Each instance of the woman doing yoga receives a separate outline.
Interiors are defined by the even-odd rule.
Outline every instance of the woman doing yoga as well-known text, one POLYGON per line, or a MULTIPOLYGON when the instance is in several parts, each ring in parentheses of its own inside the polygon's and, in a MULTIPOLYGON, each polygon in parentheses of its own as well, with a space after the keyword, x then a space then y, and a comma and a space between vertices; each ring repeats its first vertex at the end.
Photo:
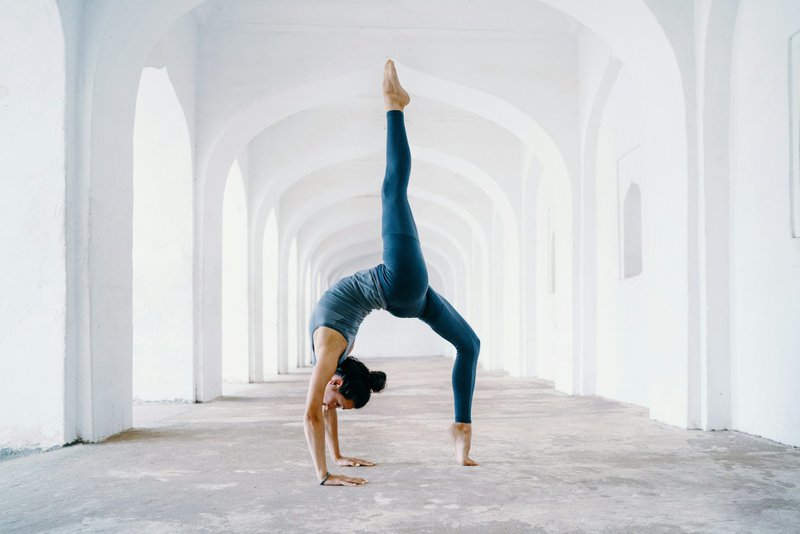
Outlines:
POLYGON ((336 463, 341 466, 374 466, 371 461, 343 456, 339 452, 337 409, 361 408, 368 402, 371 392, 379 392, 385 385, 386 373, 369 371, 363 363, 349 356, 361 321, 374 309, 385 309, 395 316, 419 318, 458 350, 452 373, 455 410, 455 421, 450 428, 457 462, 467 466, 477 465, 469 456, 471 441, 471 407, 480 344, 478 336, 447 300, 429 286, 427 272, 416 227, 407 196, 411 165, 411 156, 405 129, 403 109, 411 100, 399 82, 393 61, 387 60, 384 71, 383 94, 386 107, 387 129, 386 172, 382 187, 382 217, 383 263, 339 280, 324 293, 312 313, 310 323, 313 368, 307 395, 304 422, 305 435, 318 477, 323 485, 359 485, 367 482, 361 478, 330 474, 326 466, 325 440, 336 463))

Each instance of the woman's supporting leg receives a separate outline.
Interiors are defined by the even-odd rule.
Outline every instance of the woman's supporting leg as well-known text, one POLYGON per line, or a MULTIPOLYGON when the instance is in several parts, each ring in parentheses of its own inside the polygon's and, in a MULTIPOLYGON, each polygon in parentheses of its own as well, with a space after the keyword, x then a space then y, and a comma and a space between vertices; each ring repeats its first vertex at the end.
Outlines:
POLYGON ((471 407, 475 383, 477 365, 480 349, 480 340, 474 331, 467 322, 446 299, 429 287, 426 297, 424 309, 419 318, 433 329, 436 333, 449 342, 456 348, 457 353, 452 372, 452 383, 454 398, 455 423, 471 423, 471 407))
POLYGON ((471 419, 471 407, 475 383, 478 356, 480 351, 480 340, 468 323, 454 308, 451 304, 432 289, 428 288, 423 311, 419 318, 430 326, 434 331, 453 345, 457 351, 452 373, 455 420, 450 429, 451 436, 454 441, 456 459, 459 464, 467 466, 479 465, 469 457, 472 430, 471 419))

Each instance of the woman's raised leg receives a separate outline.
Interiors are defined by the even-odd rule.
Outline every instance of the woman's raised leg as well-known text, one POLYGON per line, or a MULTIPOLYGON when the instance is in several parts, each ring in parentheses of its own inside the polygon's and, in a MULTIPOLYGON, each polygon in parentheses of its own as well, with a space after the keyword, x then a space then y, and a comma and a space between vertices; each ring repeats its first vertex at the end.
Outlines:
POLYGON ((387 125, 386 168, 382 188, 382 236, 391 235, 405 235, 418 240, 418 233, 408 199, 407 191, 410 177, 411 165, 411 155, 404 122, 404 111, 388 110, 386 113, 387 125))
POLYGON ((403 109, 411 101, 407 93, 401 86, 392 60, 387 60, 384 72, 383 92, 385 101, 387 125, 386 168, 382 188, 382 236, 393 235, 405 235, 418 240, 417 230, 408 200, 407 192, 411 169, 411 154, 406 131, 403 109))
POLYGON ((386 104, 387 132, 386 170, 382 186, 382 217, 383 267, 378 272, 389 307, 389 311, 403 317, 415 316, 420 311, 428 284, 428 276, 416 226, 409 202, 407 192, 411 169, 411 155, 405 127, 403 109, 410 99, 399 83, 393 62, 389 60, 386 64, 384 75, 384 96, 386 104))

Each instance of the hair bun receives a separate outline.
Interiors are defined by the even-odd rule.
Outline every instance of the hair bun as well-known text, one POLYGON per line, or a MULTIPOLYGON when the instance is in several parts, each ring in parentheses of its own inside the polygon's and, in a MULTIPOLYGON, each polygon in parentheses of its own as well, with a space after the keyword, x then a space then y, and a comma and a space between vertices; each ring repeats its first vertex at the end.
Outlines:
POLYGON ((370 388, 373 392, 377 393, 384 389, 386 381, 386 374, 381 371, 370 371, 369 376, 369 380, 370 388))

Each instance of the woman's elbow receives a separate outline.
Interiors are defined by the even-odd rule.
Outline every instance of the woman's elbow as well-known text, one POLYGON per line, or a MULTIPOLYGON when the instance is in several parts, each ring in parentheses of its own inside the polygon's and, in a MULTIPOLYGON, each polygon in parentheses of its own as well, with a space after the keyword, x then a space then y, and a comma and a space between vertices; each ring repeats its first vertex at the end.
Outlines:
POLYGON ((310 424, 314 425, 322 421, 322 416, 321 412, 317 411, 306 411, 304 415, 304 424, 310 424))

